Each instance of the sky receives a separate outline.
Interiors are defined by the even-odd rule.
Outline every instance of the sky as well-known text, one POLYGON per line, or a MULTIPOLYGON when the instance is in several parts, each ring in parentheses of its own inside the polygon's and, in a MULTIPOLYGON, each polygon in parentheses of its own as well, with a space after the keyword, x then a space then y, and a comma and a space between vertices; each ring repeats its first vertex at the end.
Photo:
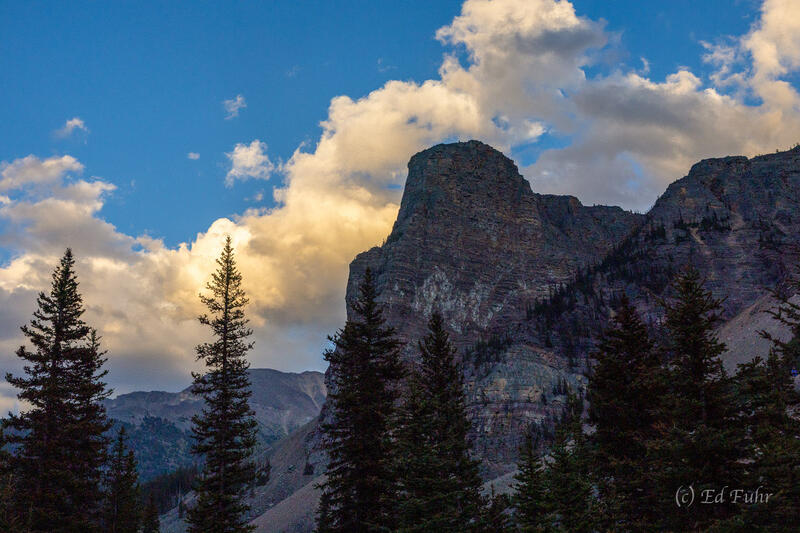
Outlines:
MULTIPOLYGON (((98 329, 109 352, 109 382, 118 393, 146 389, 178 390, 189 384, 189 371, 197 369, 193 347, 208 335, 194 319, 201 310, 198 297, 226 234, 232 235, 251 302, 248 312, 255 331, 253 366, 292 371, 324 368, 325 338, 343 324, 347 266, 356 254, 382 242, 396 216, 410 155, 435 143, 478 138, 512 156, 536 192, 573 194, 586 204, 603 203, 645 212, 663 190, 699 159, 736 154, 752 155, 788 148, 800 141, 800 7, 797 0, 717 0, 653 2, 634 0, 482 0, 423 2, 25 2, 0 2, 0 180, 0 370, 17 372, 22 367, 13 352, 23 341, 18 328, 30 319, 37 292, 47 288, 53 267, 67 246, 74 248, 89 323, 98 329)), ((0 409, 14 408, 13 390, 0 384, 0 409)))

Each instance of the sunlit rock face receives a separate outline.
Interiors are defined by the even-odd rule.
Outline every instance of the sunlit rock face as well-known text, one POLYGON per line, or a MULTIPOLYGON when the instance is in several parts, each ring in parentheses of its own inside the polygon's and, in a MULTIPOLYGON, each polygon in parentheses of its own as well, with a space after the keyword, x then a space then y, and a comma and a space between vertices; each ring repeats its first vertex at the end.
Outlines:
MULTIPOLYGON (((629 296, 658 338, 662 338, 660 298, 670 298, 670 281, 688 262, 698 267, 716 298, 724 299, 719 334, 730 350, 723 356, 728 370, 769 349, 757 333, 763 328, 784 339, 788 333, 763 313, 775 305, 769 291, 783 287, 800 260, 800 149, 753 158, 734 157, 704 160, 670 186, 646 215, 637 215, 612 207, 586 207, 573 197, 534 194, 511 161, 487 145, 475 141, 433 147, 412 157, 399 217, 384 244, 361 254, 352 262, 346 296, 349 314, 366 267, 377 275, 377 287, 386 318, 405 343, 403 357, 411 365, 419 358, 415 346, 433 310, 441 311, 462 358, 476 455, 481 458, 487 480, 514 468, 519 443, 530 426, 548 427, 563 407, 567 387, 578 391, 586 382, 587 358, 621 294, 629 296)), ((290 486, 303 488, 274 509, 285 514, 292 505, 301 509, 290 518, 311 531, 317 493, 309 492, 310 482, 325 471, 319 424, 295 435, 285 459, 275 456, 272 464, 276 479, 290 480, 302 463, 305 476, 290 486)), ((277 502, 284 496, 276 492, 263 496, 277 502)), ((329 420, 330 414, 324 406, 321 417, 329 420)), ((268 512, 264 523, 276 518, 268 512)))
POLYGON ((384 305, 386 318, 406 344, 402 355, 411 362, 416 356, 416 341, 425 333, 427 321, 434 311, 440 311, 463 358, 471 414, 474 418, 476 450, 488 459, 489 471, 506 469, 515 458, 520 439, 528 425, 560 410, 563 395, 552 393, 564 379, 576 386, 582 376, 518 325, 525 320, 532 302, 546 297, 553 288, 570 280, 575 272, 597 262, 639 224, 644 217, 613 207, 585 207, 574 197, 535 194, 510 159, 486 144, 474 141, 432 147, 413 156, 408 165, 409 172, 398 217, 384 245, 361 254, 352 262, 346 300, 351 303, 367 266, 376 274, 380 302, 384 305))

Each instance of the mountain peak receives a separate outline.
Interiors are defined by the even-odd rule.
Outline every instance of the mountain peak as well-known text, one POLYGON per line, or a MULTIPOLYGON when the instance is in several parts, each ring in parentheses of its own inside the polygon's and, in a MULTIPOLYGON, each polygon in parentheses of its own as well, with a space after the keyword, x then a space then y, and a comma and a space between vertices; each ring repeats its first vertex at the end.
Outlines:
POLYGON ((465 211, 505 206, 519 201, 524 197, 530 198, 532 194, 529 184, 520 174, 515 163, 499 151, 478 140, 437 145, 416 154, 410 159, 408 166, 409 172, 395 229, 402 227, 416 212, 435 216, 439 210, 444 208, 465 211))

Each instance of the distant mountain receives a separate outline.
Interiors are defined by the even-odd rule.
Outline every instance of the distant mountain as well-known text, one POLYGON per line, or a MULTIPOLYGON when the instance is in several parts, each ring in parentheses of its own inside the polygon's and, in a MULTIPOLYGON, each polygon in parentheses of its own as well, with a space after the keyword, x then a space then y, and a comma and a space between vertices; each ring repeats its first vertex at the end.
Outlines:
MULTIPOLYGON (((142 479, 146 480, 192 462, 190 451, 190 435, 191 417, 202 409, 202 400, 191 394, 189 387, 180 392, 174 393, 155 391, 124 394, 106 401, 107 414, 117 423, 125 425, 130 433, 130 444, 136 454, 142 479)), ((265 449, 316 417, 325 401, 326 391, 323 374, 319 372, 287 373, 269 369, 251 369, 249 373, 253 392, 251 404, 259 424, 259 441, 265 449)))

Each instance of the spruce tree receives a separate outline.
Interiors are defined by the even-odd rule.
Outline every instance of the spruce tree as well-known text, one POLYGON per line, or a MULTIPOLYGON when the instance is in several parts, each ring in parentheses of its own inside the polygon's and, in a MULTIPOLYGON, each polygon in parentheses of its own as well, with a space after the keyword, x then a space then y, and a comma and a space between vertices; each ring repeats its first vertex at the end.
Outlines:
POLYGON ((133 451, 127 448, 125 426, 120 428, 112 451, 106 477, 106 500, 104 512, 104 530, 109 533, 138 533, 142 516, 140 502, 140 488, 138 482, 138 474, 136 468, 136 462, 133 451))
POLYGON ((466 532, 480 529, 482 501, 480 492, 482 483, 478 471, 478 462, 470 457, 469 443, 467 439, 470 423, 466 413, 462 373, 455 359, 456 350, 450 342, 440 314, 434 313, 429 322, 427 336, 419 342, 420 362, 418 369, 410 377, 407 397, 402 412, 398 441, 400 470, 399 531, 408 532, 466 532))
MULTIPOLYGON (((746 443, 748 454, 746 485, 752 489, 761 486, 763 492, 771 493, 769 500, 746 505, 741 521, 749 528, 778 531, 792 523, 800 513, 800 418, 800 393, 795 387, 792 370, 797 368, 800 361, 800 306, 783 293, 775 292, 780 305, 769 314, 791 332, 791 338, 786 342, 764 331, 760 334, 772 343, 772 348, 766 360, 757 357, 749 363, 740 366, 737 374, 738 394, 743 423, 748 430, 746 443)), ((800 284, 794 284, 793 289, 800 289, 800 284)))
POLYGON ((399 358, 399 344, 393 328, 387 326, 377 299, 372 272, 368 269, 360 286, 358 298, 352 305, 352 316, 331 340, 335 347, 324 355, 330 364, 331 382, 327 402, 331 410, 331 421, 323 425, 325 448, 329 456, 326 480, 320 486, 323 492, 318 514, 317 529, 321 532, 359 533, 390 530, 395 527, 395 511, 397 492, 396 455, 393 443, 399 380, 403 373, 399 358))
POLYGON ((492 484, 480 531, 487 533, 510 533, 513 529, 512 523, 509 514, 509 510, 511 507, 510 497, 506 494, 497 494, 492 484))
POLYGON ((667 376, 669 389, 656 425, 661 431, 649 446, 659 461, 659 469, 652 484, 659 489, 656 501, 660 503, 661 527, 679 530, 703 529, 736 513, 739 509, 727 499, 726 503, 694 505, 690 508, 678 508, 674 501, 676 489, 692 486, 699 499, 706 490, 721 491, 725 487, 741 486, 742 478, 742 460, 743 447, 741 427, 737 422, 737 409, 731 380, 724 370, 720 356, 726 348, 716 337, 715 328, 718 323, 721 302, 704 289, 698 271, 689 266, 674 283, 675 300, 666 304, 666 348, 670 359, 667 376))
POLYGON ((520 533, 539 533, 547 530, 546 523, 548 514, 547 497, 545 491, 544 470, 541 458, 537 451, 538 443, 531 432, 525 437, 525 442, 520 452, 520 460, 515 478, 513 502, 515 510, 515 520, 520 533))
POLYGON ((589 379, 587 398, 589 402, 588 418, 595 430, 589 439, 593 456, 592 462, 602 504, 602 515, 608 519, 606 527, 613 529, 646 530, 650 527, 651 513, 656 504, 656 496, 650 476, 651 467, 647 452, 647 444, 655 437, 654 424, 663 390, 661 376, 661 361, 647 330, 627 298, 623 296, 610 326, 603 334, 594 357, 596 362, 589 379))
POLYGON ((157 504, 156 503, 154 495, 151 494, 147 504, 145 507, 142 520, 142 533, 159 533, 160 527, 160 523, 157 504))
POLYGON ((53 274, 50 294, 40 293, 37 300, 37 309, 30 324, 22 327, 22 331, 34 348, 33 352, 22 345, 16 355, 27 362, 24 377, 6 375, 6 380, 20 390, 17 397, 29 405, 29 409, 17 415, 10 415, 4 425, 13 431, 5 437, 15 450, 9 461, 14 475, 18 480, 16 497, 20 519, 28 531, 61 531, 90 532, 99 530, 99 514, 102 498, 100 485, 108 440, 104 433, 110 427, 101 401, 110 394, 102 380, 105 373, 101 368, 105 360, 97 337, 81 318, 84 310, 74 269, 74 260, 71 250, 67 250, 53 274))
POLYGON ((196 346, 197 358, 206 364, 207 373, 194 373, 193 393, 203 398, 205 403, 203 410, 192 418, 192 430, 195 441, 191 451, 204 460, 203 470, 195 482, 196 502, 186 515, 190 533, 234 533, 251 531, 247 516, 249 507, 244 500, 245 493, 254 476, 254 469, 251 457, 256 441, 255 434, 257 424, 249 404, 251 393, 246 355, 254 344, 246 340, 252 333, 244 312, 248 300, 241 286, 242 277, 235 263, 234 252, 229 235, 217 263, 218 267, 206 287, 211 295, 199 297, 210 313, 199 317, 200 323, 211 328, 216 340, 196 346))
POLYGON ((544 491, 546 495, 546 506, 548 513, 546 520, 546 531, 553 529, 557 531, 574 533, 595 531, 595 503, 593 499, 593 489, 590 474, 590 456, 585 436, 582 430, 581 419, 583 400, 574 394, 569 394, 565 412, 556 430, 556 438, 551 448, 547 467, 544 473, 544 491))

